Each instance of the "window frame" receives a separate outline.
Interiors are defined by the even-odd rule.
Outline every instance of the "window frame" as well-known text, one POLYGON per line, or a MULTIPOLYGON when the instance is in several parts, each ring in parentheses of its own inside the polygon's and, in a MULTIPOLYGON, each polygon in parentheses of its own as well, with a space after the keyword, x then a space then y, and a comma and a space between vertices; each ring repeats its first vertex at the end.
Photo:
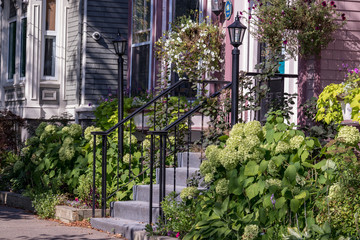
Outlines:
MULTIPOLYGON (((149 45, 149 56, 148 77, 147 90, 151 89, 151 80, 152 70, 151 72, 152 67, 153 49, 152 51, 153 41, 153 36, 152 38, 153 30, 153 16, 154 12, 153 10, 154 4, 154 0, 150 0, 150 16, 149 37, 149 41, 141 42, 137 43, 133 43, 134 39, 133 38, 134 31, 133 30, 134 25, 132 17, 131 24, 131 33, 130 31, 131 37, 131 47, 130 54, 131 58, 130 65, 130 73, 129 71, 130 78, 129 85, 130 95, 131 93, 133 81, 133 73, 132 75, 133 67, 133 56, 134 52, 133 48, 146 45, 149 45)), ((132 0, 132 7, 131 12, 133 17, 134 15, 134 1, 136 1, 137 0, 132 0)))
POLYGON ((7 64, 7 78, 6 78, 8 82, 14 82, 14 76, 16 73, 16 48, 17 30, 17 20, 16 16, 11 18, 8 21, 8 45, 7 64), (12 51, 11 50, 10 44, 11 42, 11 38, 10 40, 11 32, 10 34, 11 29, 10 25, 12 24, 15 23, 15 29, 14 27, 15 33, 15 43, 13 43, 15 48, 12 59, 13 59, 14 65, 13 73, 11 77, 10 76, 10 67, 12 64, 10 63, 11 57, 10 55, 12 51))
POLYGON ((56 4, 55 13, 55 30, 46 30, 46 9, 47 1, 45 0, 43 2, 43 9, 42 13, 43 21, 42 20, 43 25, 41 51, 41 80, 42 82, 47 81, 52 81, 50 82, 58 81, 58 61, 57 57, 59 54, 59 50, 56 44, 59 26, 59 9, 60 5, 59 1, 55 0, 56 4), (45 75, 45 43, 46 38, 51 38, 55 39, 54 64, 54 76, 49 75, 45 75))
POLYGON ((20 56, 19 72, 19 76, 21 81, 25 80, 26 77, 27 57, 27 18, 26 14, 21 16, 20 25, 20 51, 19 58, 20 56), (23 26, 23 22, 24 20, 26 21, 25 24, 25 33, 22 31, 24 30, 23 26), (24 68, 24 74, 22 77, 22 68, 24 68), (23 55, 24 52, 24 57, 23 55), (23 38, 24 36, 24 40, 23 38))

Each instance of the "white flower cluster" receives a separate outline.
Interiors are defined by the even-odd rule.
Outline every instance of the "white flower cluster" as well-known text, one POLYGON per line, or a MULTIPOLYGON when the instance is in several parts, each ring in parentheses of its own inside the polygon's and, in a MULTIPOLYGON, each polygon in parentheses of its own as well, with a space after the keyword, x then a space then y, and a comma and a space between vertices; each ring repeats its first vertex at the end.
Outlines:
POLYGON ((360 140, 360 134, 359 130, 355 127, 351 126, 343 126, 339 131, 337 138, 338 139, 346 144, 350 145, 354 145, 359 144, 360 140))
POLYGON ((245 226, 244 233, 242 236, 242 240, 252 240, 256 238, 258 236, 259 232, 259 227, 256 225, 252 225, 254 224, 245 226))
POLYGON ((190 200, 194 198, 198 195, 199 191, 196 187, 189 187, 185 188, 181 191, 180 196, 180 197, 183 201, 188 199, 190 200))
POLYGON ((293 150, 299 149, 303 142, 304 142, 305 138, 303 136, 299 135, 295 136, 290 139, 290 148, 293 150))
POLYGON ((217 194, 224 196, 226 196, 228 194, 228 190, 229 180, 228 180, 224 178, 221 179, 217 182, 215 190, 217 194))

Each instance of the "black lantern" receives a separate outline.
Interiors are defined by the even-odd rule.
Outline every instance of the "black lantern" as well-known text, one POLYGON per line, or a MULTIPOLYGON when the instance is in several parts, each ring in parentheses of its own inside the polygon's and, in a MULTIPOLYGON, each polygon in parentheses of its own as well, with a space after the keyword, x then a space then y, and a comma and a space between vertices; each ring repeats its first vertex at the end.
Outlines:
POLYGON ((231 44, 235 47, 239 47, 242 43, 247 27, 242 24, 239 19, 239 15, 237 14, 236 18, 235 16, 235 21, 229 26, 228 27, 230 39, 231 44))
POLYGON ((217 17, 223 10, 223 1, 221 0, 213 0, 211 1, 212 7, 212 11, 217 17))
POLYGON ((120 32, 118 32, 117 37, 112 41, 114 46, 115 51, 118 56, 121 56, 125 54, 125 51, 127 43, 127 39, 123 38, 120 34, 120 32))

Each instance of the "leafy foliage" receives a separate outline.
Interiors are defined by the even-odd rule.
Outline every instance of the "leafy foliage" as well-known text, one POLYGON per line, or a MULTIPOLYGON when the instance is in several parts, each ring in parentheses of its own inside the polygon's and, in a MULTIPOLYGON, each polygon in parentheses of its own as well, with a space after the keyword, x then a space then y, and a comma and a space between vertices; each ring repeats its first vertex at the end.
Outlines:
POLYGON ((323 121, 330 125, 331 122, 340 123, 343 119, 341 109, 341 102, 345 103, 350 103, 352 110, 351 116, 354 121, 360 121, 360 80, 359 71, 356 67, 354 70, 350 70, 346 78, 343 83, 337 84, 331 84, 325 87, 323 91, 319 96, 317 103, 318 112, 316 116, 316 121, 323 121))
POLYGON ((84 168, 87 164, 87 160, 83 154, 82 148, 87 141, 82 137, 82 129, 80 125, 74 124, 68 126, 62 127, 45 123, 41 123, 36 131, 36 135, 28 139, 25 144, 25 148, 22 149, 22 157, 14 165, 13 169, 17 178, 13 180, 19 189, 18 190, 27 188, 36 191, 40 191, 49 190, 72 193, 78 183, 78 177, 84 173, 84 168))
POLYGON ((307 56, 320 53, 321 49, 324 49, 333 39, 333 33, 342 26, 344 25, 345 15, 340 13, 336 10, 336 6, 335 2, 326 0, 322 1, 295 0, 290 3, 285 0, 260 0, 255 3, 253 10, 248 13, 249 21, 258 27, 251 32, 259 41, 267 44, 269 48, 275 51, 281 50, 282 46, 286 46, 285 50, 291 57, 295 57, 298 53, 303 56, 307 56), (342 19, 344 21, 338 21, 342 19))
POLYGON ((59 204, 58 195, 56 195, 51 192, 43 192, 45 193, 37 194, 35 195, 33 200, 32 203, 36 213, 38 214, 40 218, 46 218, 44 219, 50 218, 54 218, 55 216, 55 206, 59 204))

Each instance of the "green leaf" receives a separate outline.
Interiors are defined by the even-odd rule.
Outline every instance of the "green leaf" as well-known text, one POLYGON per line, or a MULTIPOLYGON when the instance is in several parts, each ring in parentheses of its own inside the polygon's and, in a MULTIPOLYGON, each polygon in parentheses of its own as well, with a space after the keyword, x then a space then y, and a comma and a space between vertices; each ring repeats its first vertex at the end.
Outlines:
POLYGON ((315 164, 314 168, 315 166, 315 169, 319 169, 323 166, 325 165, 327 160, 325 159, 323 160, 316 164, 315 164))
POLYGON ((258 174, 259 170, 259 165, 254 161, 249 161, 247 165, 245 166, 245 170, 244 172, 245 176, 254 176, 258 174))
POLYGON ((274 156, 272 159, 278 168, 279 167, 283 164, 282 163, 286 160, 286 157, 282 155, 277 155, 279 156, 274 156))
POLYGON ((307 162, 303 162, 301 163, 304 167, 313 168, 314 168, 314 165, 307 162))
POLYGON ((306 141, 306 145, 311 148, 313 148, 314 144, 315 144, 314 140, 311 139, 306 141))
POLYGON ((280 199, 276 199, 275 206, 276 209, 278 209, 282 208, 285 203, 286 203, 286 199, 283 197, 278 198, 280 199))
POLYGON ((301 159, 303 162, 306 161, 309 156, 309 153, 306 149, 301 155, 301 159))
POLYGON ((302 191, 297 195, 296 194, 295 199, 300 199, 298 200, 303 199, 307 199, 307 198, 309 194, 307 191, 304 190, 302 191))
POLYGON ((298 210, 300 206, 300 200, 296 199, 292 199, 290 202, 290 209, 294 212, 296 213, 298 210))
POLYGON ((265 172, 268 166, 269 162, 269 161, 264 160, 260 163, 259 172, 261 173, 265 172))
POLYGON ((55 173, 55 172, 56 171, 52 170, 49 175, 50 178, 54 177, 55 173))
POLYGON ((257 183, 255 183, 251 185, 247 188, 246 188, 245 192, 247 196, 250 200, 256 196, 258 195, 259 191, 259 189, 257 183))
POLYGON ((291 183, 295 182, 296 178, 296 167, 293 165, 289 165, 287 169, 285 171, 284 175, 287 180, 291 183))

